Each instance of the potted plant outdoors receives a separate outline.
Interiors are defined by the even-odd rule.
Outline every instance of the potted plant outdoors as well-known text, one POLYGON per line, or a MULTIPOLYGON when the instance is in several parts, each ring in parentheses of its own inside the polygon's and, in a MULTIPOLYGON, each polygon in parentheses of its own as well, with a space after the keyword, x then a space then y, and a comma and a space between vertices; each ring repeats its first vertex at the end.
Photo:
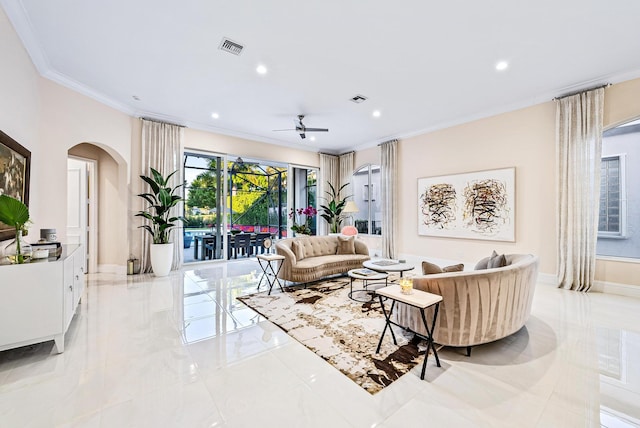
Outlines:
POLYGON ((4 254, 12 264, 21 264, 29 261, 32 255, 31 246, 22 239, 23 235, 27 233, 27 229, 26 225, 29 223, 30 217, 28 208, 22 201, 6 195, 0 195, 0 222, 15 228, 16 235, 14 240, 7 245, 4 250, 4 254))
POLYGON ((340 187, 337 191, 331 183, 327 182, 330 188, 330 191, 324 191, 330 198, 322 198, 328 201, 327 205, 320 205, 323 212, 321 215, 330 225, 330 233, 337 233, 339 232, 342 219, 342 213, 346 204, 346 201, 349 196, 340 199, 340 192, 350 183, 346 183, 340 187))
POLYGON ((168 183, 171 178, 177 171, 170 173, 166 178, 155 169, 150 168, 152 177, 140 175, 141 179, 147 183, 151 189, 151 193, 144 193, 137 195, 146 200, 150 205, 147 210, 139 211, 137 215, 145 218, 152 223, 138 226, 148 231, 153 236, 153 242, 150 247, 150 255, 153 272, 157 276, 166 276, 170 273, 173 256, 173 245, 169 240, 170 233, 178 221, 184 222, 185 218, 181 216, 171 216, 170 210, 184 199, 174 193, 183 185, 181 184, 172 188, 168 183))
POLYGON ((293 224, 291 228, 296 234, 303 235, 311 235, 312 232, 311 227, 312 218, 317 215, 318 211, 312 206, 308 206, 307 208, 300 208, 296 209, 292 208, 289 213, 289 218, 293 220, 293 224), (301 220, 302 216, 304 216, 304 221, 301 220))

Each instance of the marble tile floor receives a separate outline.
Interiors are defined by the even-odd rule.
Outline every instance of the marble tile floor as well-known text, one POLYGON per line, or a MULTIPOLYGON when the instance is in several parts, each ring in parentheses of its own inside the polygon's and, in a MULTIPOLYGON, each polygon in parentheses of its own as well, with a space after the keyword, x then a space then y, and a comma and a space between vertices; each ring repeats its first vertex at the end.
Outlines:
POLYGON ((525 328, 502 341, 474 348, 470 359, 460 350, 443 348, 440 353, 443 368, 437 368, 431 358, 425 381, 419 379, 420 366, 374 396, 369 394, 320 358, 234 298, 255 291, 259 269, 254 259, 234 262, 191 265, 165 278, 104 274, 88 275, 85 297, 66 337, 64 354, 56 354, 52 341, 0 353, 0 427, 398 427, 435 425, 450 427, 640 427, 640 324, 640 300, 601 293, 581 294, 538 284, 532 314, 525 328))

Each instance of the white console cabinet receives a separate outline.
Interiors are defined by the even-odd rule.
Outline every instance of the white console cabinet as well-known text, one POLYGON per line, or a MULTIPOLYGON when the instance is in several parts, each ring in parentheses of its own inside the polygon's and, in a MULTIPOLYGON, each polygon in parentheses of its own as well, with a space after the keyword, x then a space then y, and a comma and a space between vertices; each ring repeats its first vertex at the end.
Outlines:
POLYGON ((25 264, 7 265, 0 265, 0 351, 54 339, 58 353, 64 352, 64 337, 84 291, 84 251, 80 245, 62 246, 62 253, 60 257, 34 261, 25 264))

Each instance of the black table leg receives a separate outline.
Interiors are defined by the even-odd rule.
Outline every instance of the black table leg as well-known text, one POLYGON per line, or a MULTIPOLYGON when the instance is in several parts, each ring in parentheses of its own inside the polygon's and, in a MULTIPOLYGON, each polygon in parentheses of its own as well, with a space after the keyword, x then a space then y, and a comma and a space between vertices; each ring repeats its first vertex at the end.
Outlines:
POLYGON ((397 345, 397 341, 395 335, 391 326, 390 318, 394 308, 395 304, 395 300, 393 300, 389 313, 387 314, 386 310, 384 306, 383 296, 379 295, 380 304, 386 321, 385 326, 381 335, 377 348, 376 353, 379 353, 383 339, 385 334, 388 327, 390 331, 393 339, 394 344, 397 345))
POLYGON ((442 367, 441 366, 437 352, 433 343, 433 337, 432 333, 434 330, 439 307, 439 303, 436 303, 432 325, 430 330, 427 322, 424 310, 424 308, 421 308, 420 311, 424 326, 427 332, 427 348, 425 352, 421 375, 421 379, 424 380, 429 350, 432 349, 437 363, 437 367, 442 367))

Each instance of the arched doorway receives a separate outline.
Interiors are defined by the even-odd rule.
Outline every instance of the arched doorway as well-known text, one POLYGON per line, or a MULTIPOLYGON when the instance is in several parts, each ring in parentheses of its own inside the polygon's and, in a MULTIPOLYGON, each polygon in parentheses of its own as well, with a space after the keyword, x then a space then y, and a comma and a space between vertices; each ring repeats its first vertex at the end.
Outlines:
POLYGON ((114 151, 93 143, 79 143, 68 150, 67 215, 67 242, 72 243, 83 243, 87 252, 87 272, 124 272, 129 246, 129 239, 127 231, 128 195, 127 178, 128 174, 126 162, 114 151))

